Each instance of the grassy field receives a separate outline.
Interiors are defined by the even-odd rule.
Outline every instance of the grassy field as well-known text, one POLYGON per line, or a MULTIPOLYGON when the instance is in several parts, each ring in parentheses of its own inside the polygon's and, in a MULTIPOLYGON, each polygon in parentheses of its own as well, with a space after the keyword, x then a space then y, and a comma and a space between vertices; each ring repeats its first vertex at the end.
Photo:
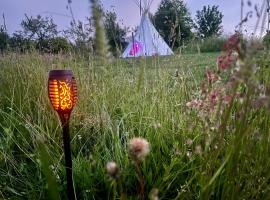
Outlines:
MULTIPOLYGON (((1 87, 0 96, 0 199, 47 199, 57 196, 64 200, 66 187, 60 123, 50 104, 47 93, 48 70, 55 69, 72 68, 78 84, 78 102, 72 114, 71 125, 72 148, 74 171, 74 183, 76 190, 77 199, 120 199, 121 193, 129 199, 138 199, 139 178, 133 163, 128 153, 128 142, 135 137, 141 137, 147 139, 150 145, 150 153, 141 164, 146 199, 202 199, 270 199, 270 160, 269 156, 270 116, 266 108, 252 105, 252 97, 258 94, 244 83, 238 90, 248 95, 242 97, 243 103, 235 102, 228 105, 223 112, 202 112, 188 107, 186 103, 200 96, 201 84, 205 77, 205 68, 216 68, 217 53, 187 54, 170 57, 130 60, 113 60, 105 66, 92 60, 69 55, 50 56, 33 53, 24 55, 8 54, 0 57, 0 83, 1 87), (115 161, 120 169, 121 179, 115 180, 108 176, 105 168, 108 161, 115 161)), ((252 78, 256 84, 266 87, 270 82, 269 62, 261 57, 258 63, 260 68, 252 78)), ((229 76, 225 72, 223 77, 229 76)))

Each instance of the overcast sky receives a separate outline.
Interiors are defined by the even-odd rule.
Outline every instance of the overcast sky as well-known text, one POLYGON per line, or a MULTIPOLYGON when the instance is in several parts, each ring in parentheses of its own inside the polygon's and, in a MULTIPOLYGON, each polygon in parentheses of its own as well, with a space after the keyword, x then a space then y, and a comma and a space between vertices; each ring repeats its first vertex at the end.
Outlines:
MULTIPOLYGON (((51 16, 58 26, 59 30, 67 28, 71 20, 69 11, 67 8, 67 0, 0 0, 0 14, 4 13, 8 30, 10 33, 21 29, 20 23, 23 18, 25 13, 29 15, 35 16, 39 14, 43 16, 51 16)), ((233 33, 234 27, 240 22, 240 4, 241 0, 184 0, 193 18, 195 17, 196 11, 201 9, 205 5, 218 5, 224 16, 223 21, 224 33, 227 34, 233 33)), ((103 6, 107 9, 112 9, 113 6, 116 11, 118 16, 122 21, 124 25, 132 27, 137 26, 140 20, 139 9, 133 0, 102 0, 103 6)), ((74 14, 76 20, 84 20, 86 16, 90 16, 90 5, 89 0, 72 0, 72 7, 74 14)), ((256 15, 254 14, 252 19, 245 28, 247 29, 249 33, 253 32, 255 24, 256 15)), ((153 3, 151 7, 151 13, 155 12, 161 0, 153 0, 153 3)), ((253 8, 256 3, 260 7, 264 0, 251 0, 253 8)), ((245 12, 248 12, 252 8, 248 7, 245 2, 245 12)), ((3 20, 1 16, 0 20, 0 24, 3 24, 3 20)))

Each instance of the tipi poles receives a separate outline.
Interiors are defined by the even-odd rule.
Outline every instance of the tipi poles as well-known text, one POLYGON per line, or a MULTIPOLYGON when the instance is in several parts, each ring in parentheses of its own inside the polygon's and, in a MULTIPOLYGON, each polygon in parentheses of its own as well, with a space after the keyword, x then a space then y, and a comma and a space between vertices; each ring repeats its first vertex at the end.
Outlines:
POLYGON ((141 0, 140 1, 140 17, 142 13, 141 0))
POLYGON ((136 5, 140 8, 140 15, 142 15, 142 13, 149 10, 151 5, 153 2, 153 0, 133 0, 136 5))

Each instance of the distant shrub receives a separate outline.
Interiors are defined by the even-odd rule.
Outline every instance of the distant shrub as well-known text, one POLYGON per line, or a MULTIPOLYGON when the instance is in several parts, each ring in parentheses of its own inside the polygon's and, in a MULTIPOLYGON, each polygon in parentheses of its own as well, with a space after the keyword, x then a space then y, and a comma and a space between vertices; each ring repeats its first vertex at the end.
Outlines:
POLYGON ((222 37, 210 37, 212 38, 208 38, 199 40, 194 40, 189 42, 186 46, 182 47, 182 52, 187 53, 205 52, 220 52, 226 41, 226 38, 222 37))
POLYGON ((8 45, 9 36, 8 35, 4 30, 0 30, 0 52, 2 52, 7 49, 8 45))
POLYGON ((263 38, 263 46, 267 49, 269 50, 270 48, 270 32, 268 32, 263 38))
POLYGON ((71 45, 65 38, 61 37, 54 37, 56 38, 51 38, 43 41, 38 44, 38 46, 41 46, 41 50, 44 52, 48 53, 52 53, 56 54, 62 52, 67 52, 71 50, 71 45))

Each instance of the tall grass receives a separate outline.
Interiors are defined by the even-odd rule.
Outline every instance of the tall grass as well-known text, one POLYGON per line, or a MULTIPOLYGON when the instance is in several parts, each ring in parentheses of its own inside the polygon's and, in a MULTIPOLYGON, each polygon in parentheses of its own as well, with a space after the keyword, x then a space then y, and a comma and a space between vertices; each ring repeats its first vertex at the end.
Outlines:
POLYGON ((181 52, 184 53, 198 53, 221 52, 222 49, 227 40, 227 38, 223 37, 211 37, 209 38, 202 39, 198 40, 192 40, 190 41, 185 45, 181 47, 181 52))
MULTIPOLYGON (((107 199, 120 198, 121 193, 115 191, 113 182, 107 174, 105 168, 108 161, 115 161, 119 167, 124 191, 128 199, 138 199, 139 181, 136 176, 136 170, 128 154, 128 141, 134 137, 142 137, 147 139, 151 148, 150 153, 141 166, 144 182, 146 198, 157 192, 160 199, 267 199, 269 195, 269 130, 269 114, 266 109, 249 107, 249 99, 245 99, 244 104, 234 104, 226 110, 227 115, 218 115, 214 121, 211 115, 207 116, 186 107, 186 103, 199 93, 206 67, 215 67, 217 54, 184 55, 171 57, 159 57, 147 59, 127 60, 115 60, 111 63, 96 67, 95 60, 91 58, 89 60, 71 55, 46 56, 33 53, 23 55, 9 54, 0 58, 1 75, 0 120, 0 196, 5 199, 47 199, 49 190, 41 156, 48 156, 49 173, 53 173, 61 199, 65 199, 65 170, 63 164, 63 155, 59 122, 49 103, 47 95, 47 74, 50 69, 72 68, 78 81, 79 99, 71 119, 72 148, 74 167, 74 182, 78 199, 107 199), (226 117, 226 122, 220 130, 218 126, 226 117), (41 143, 47 153, 40 149, 41 143), (209 136, 215 139, 209 143, 209 136)), ((267 67, 268 59, 265 57, 258 62, 261 67, 254 78, 266 87, 269 83, 269 71, 267 67)))

